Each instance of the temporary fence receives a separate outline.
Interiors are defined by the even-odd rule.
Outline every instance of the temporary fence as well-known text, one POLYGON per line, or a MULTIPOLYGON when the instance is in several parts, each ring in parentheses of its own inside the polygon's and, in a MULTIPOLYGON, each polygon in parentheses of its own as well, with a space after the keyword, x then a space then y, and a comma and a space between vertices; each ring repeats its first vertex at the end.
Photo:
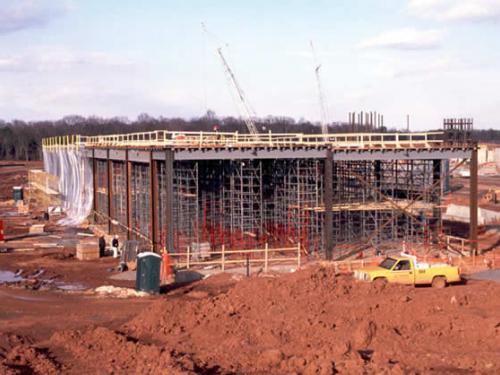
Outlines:
POLYGON ((193 252, 191 247, 187 247, 186 252, 179 253, 169 253, 169 255, 174 261, 175 267, 189 269, 195 266, 219 266, 222 271, 231 266, 246 265, 262 265, 264 272, 268 271, 271 264, 295 264, 299 269, 301 265, 301 249, 300 245, 292 247, 271 248, 266 244, 265 248, 256 249, 234 250, 226 250, 223 244, 220 251, 210 251, 206 259, 200 259, 199 253, 193 252))

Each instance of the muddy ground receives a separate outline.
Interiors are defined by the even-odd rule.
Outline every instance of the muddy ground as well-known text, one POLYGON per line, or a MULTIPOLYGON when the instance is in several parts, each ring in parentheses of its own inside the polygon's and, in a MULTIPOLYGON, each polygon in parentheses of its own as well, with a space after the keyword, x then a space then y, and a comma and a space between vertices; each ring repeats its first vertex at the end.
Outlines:
MULTIPOLYGON (((500 373, 500 283, 473 281, 443 289, 417 288, 396 285, 378 286, 357 282, 348 276, 335 274, 332 268, 309 264, 299 271, 283 275, 257 273, 248 278, 239 275, 219 274, 189 285, 171 287, 161 296, 124 299, 101 297, 86 291, 69 291, 23 282, 0 286, 0 374, 109 374, 240 374, 276 374, 447 373, 451 374, 500 373)), ((84 262, 75 260, 71 240, 82 228, 61 228, 52 223, 48 228, 54 237, 35 240, 47 246, 33 250, 0 254, 0 271, 17 271, 26 279, 43 269, 42 278, 93 288, 101 285, 132 286, 131 282, 110 280, 108 276, 115 273, 116 261, 110 258, 84 262), (49 247, 59 241, 69 245, 64 247, 49 247)), ((8 182, 23 178, 10 176, 8 182)))
POLYGON ((335 275, 333 269, 312 266, 295 273, 282 276, 264 275, 241 278, 227 274, 218 275, 157 297, 120 300, 60 292, 40 292, 0 288, 1 309, 0 316, 0 373, 139 373, 143 374, 182 373, 228 374, 233 373, 283 374, 296 373, 310 374, 355 373, 500 373, 500 283, 476 281, 439 290, 391 285, 382 288, 354 281, 348 276, 335 275))

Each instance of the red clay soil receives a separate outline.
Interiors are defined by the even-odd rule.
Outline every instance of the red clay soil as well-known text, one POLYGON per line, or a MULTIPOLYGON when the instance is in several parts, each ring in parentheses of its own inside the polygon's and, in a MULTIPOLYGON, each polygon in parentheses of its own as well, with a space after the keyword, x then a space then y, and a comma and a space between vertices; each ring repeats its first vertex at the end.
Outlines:
MULTIPOLYGON (((347 276, 336 275, 332 269, 313 265, 295 273, 282 276, 260 275, 242 279, 228 274, 221 274, 190 285, 173 289, 160 296, 125 300, 97 297, 90 294, 26 289, 28 285, 0 286, 0 374, 233 374, 298 374, 425 373, 500 374, 500 284, 476 281, 443 289, 417 288, 396 285, 378 286, 357 282, 347 276)), ((23 269, 23 276, 28 277, 41 269, 45 270, 41 277, 93 287, 104 285, 132 286, 132 282, 109 280, 109 268, 116 267, 118 261, 108 258, 86 262, 75 260, 74 241, 80 229, 48 225, 50 236, 20 241, 16 249, 34 246, 35 251, 0 254, 0 271, 23 269), (38 243, 65 242, 64 247, 40 248, 34 245, 38 243)), ((11 187, 26 177, 12 166, 0 178, 1 193, 0 200, 11 197, 11 187)), ((18 230, 25 229, 21 217, 18 230)), ((30 215, 31 222, 41 221, 30 215)))
MULTIPOLYGON (((34 373, 119 373, 156 374, 195 373, 214 374, 245 373, 271 374, 394 373, 500 373, 500 284, 477 282, 440 289, 407 287, 396 285, 379 286, 354 281, 351 277, 335 275, 333 269, 311 266, 306 269, 280 277, 256 276, 237 281, 234 276, 223 274, 172 291, 155 299, 119 301, 82 297, 82 312, 75 310, 76 296, 59 297, 73 299, 65 304, 68 321, 54 328, 54 316, 46 322, 39 318, 30 335, 25 335, 29 330, 16 319, 1 325, 0 354, 0 372, 17 373, 21 369, 34 373), (99 306, 93 323, 89 316, 93 305, 99 306), (54 330, 49 335, 46 330, 33 338, 34 334, 47 325, 54 330), (131 314, 132 309, 138 310, 139 303, 143 312, 131 314)), ((53 305, 46 312, 57 314, 53 305)), ((26 324, 34 319, 28 314, 26 324)))
POLYGON ((28 169, 42 168, 42 162, 4 161, 0 161, 0 177, 1 181, 0 186, 0 201, 12 199, 13 197, 12 186, 20 186, 27 183, 28 169))

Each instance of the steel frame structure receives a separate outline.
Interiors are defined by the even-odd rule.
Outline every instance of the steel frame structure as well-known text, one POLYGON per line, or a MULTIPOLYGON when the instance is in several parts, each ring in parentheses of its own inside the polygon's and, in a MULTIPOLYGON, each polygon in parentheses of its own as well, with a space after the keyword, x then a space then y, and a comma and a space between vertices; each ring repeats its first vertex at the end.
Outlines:
MULTIPOLYGON (((235 249, 254 248, 268 244, 270 248, 299 243, 305 253, 317 253, 329 259, 350 255, 355 248, 369 245, 376 248, 387 242, 398 240, 423 244, 437 243, 439 237, 441 221, 441 184, 444 177, 442 163, 450 159, 467 159, 471 161, 471 208, 478 205, 472 191, 477 191, 477 146, 467 138, 454 135, 447 138, 453 128, 451 122, 446 122, 446 132, 418 133, 329 135, 275 134, 252 136, 233 133, 193 133, 157 132, 126 135, 87 137, 76 136, 70 140, 50 139, 43 141, 47 150, 78 144, 92 161, 94 173, 94 209, 101 224, 108 224, 109 233, 127 233, 128 238, 142 238, 156 251, 164 247, 172 253, 207 242, 213 251, 224 246, 235 249)), ((471 209, 471 244, 477 237, 477 222, 471 209)))

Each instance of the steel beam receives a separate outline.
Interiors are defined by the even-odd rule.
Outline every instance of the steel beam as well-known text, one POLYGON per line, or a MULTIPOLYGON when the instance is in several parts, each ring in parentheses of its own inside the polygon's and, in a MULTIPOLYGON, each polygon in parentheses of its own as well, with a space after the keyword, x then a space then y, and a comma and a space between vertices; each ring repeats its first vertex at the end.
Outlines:
POLYGON ((107 149, 93 149, 93 158, 100 159, 104 159, 105 161, 108 157, 108 154, 107 149))
POLYGON ((334 150, 334 160, 343 161, 353 161, 376 160, 386 161, 399 160, 424 160, 447 159, 460 159, 469 158, 471 154, 471 149, 458 149, 454 148, 446 149, 437 149, 428 148, 424 149, 408 149, 386 150, 381 149, 373 150, 334 150))
MULTIPOLYGON (((326 158, 327 150, 323 148, 283 148, 279 149, 261 148, 233 149, 195 149, 175 150, 175 160, 229 160, 252 159, 296 159, 313 158, 322 159, 326 158)), ((447 148, 439 149, 406 149, 386 150, 382 149, 364 150, 334 150, 334 159, 340 161, 384 160, 424 160, 447 159, 459 159, 470 158, 471 153, 470 149, 447 148)))
POLYGON ((108 158, 112 160, 119 161, 125 161, 126 155, 125 156, 126 151, 122 149, 121 150, 113 149, 109 149, 109 151, 108 158))
POLYGON ((135 150, 131 149, 129 150, 128 151, 128 160, 132 162, 145 163, 149 163, 151 156, 150 151, 135 150))
POLYGON ((325 206, 324 221, 324 232, 325 256, 327 260, 331 260, 333 256, 333 213, 332 209, 333 203, 333 155, 331 150, 327 150, 324 166, 324 202, 325 206))
POLYGON ((478 184, 478 156, 477 145, 472 152, 470 163, 470 205, 470 246, 471 254, 477 255, 478 249, 478 184))

